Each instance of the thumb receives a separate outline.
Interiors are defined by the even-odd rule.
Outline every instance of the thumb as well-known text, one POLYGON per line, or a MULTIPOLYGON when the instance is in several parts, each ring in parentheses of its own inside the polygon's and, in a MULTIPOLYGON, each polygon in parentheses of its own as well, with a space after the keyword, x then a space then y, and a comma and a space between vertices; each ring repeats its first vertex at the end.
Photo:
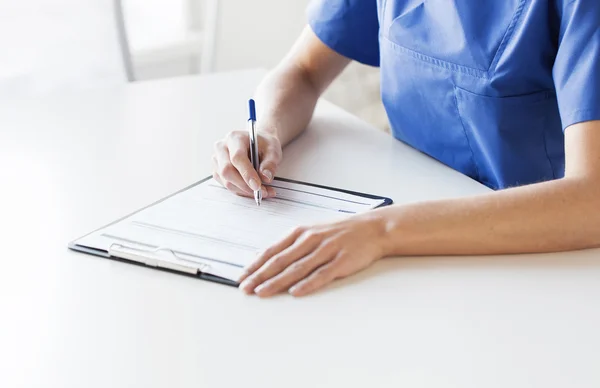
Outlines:
POLYGON ((261 179, 266 183, 272 182, 279 164, 281 160, 281 153, 276 151, 269 151, 271 152, 266 152, 261 161, 260 166, 260 171, 261 179))

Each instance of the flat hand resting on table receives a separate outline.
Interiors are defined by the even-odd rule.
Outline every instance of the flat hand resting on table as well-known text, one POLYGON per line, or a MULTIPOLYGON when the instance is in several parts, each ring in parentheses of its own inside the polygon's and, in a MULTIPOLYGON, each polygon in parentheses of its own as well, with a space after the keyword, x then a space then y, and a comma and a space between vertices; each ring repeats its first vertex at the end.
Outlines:
POLYGON ((264 298, 288 290, 293 296, 304 296, 326 285, 336 279, 348 276, 361 270, 385 255, 385 226, 376 211, 332 223, 298 228, 282 240, 263 252, 253 264, 245 270, 240 287, 245 293, 255 293, 264 298))

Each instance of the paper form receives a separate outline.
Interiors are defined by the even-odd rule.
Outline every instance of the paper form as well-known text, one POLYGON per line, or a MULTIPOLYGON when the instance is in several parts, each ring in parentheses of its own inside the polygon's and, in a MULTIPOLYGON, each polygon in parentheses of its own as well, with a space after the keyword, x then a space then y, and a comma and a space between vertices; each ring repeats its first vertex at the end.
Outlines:
POLYGON ((372 209, 382 204, 384 199, 372 199, 328 189, 318 188, 303 184, 275 180, 272 185, 277 192, 277 197, 265 199, 260 207, 255 204, 254 199, 241 197, 229 192, 213 179, 209 179, 150 207, 142 210, 114 224, 97 231, 77 241, 77 245, 91 247, 108 251, 113 244, 145 251, 164 249, 172 252, 178 259, 211 265, 213 274, 230 278, 242 272, 243 267, 251 263, 259 252, 280 240, 297 226, 333 221, 372 209))

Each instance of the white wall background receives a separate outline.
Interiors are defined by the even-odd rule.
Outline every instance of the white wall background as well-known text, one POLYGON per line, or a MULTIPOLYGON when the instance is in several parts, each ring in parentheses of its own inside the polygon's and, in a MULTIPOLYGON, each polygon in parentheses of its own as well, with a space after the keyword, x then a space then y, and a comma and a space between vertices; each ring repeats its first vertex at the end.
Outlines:
POLYGON ((43 95, 63 90, 105 86, 124 83, 126 79, 116 27, 113 0, 0 0, 0 96, 13 97, 17 95, 43 95))
MULTIPOLYGON (((0 94, 36 93, 126 82, 113 11, 114 0, 0 0, 0 94)), ((201 69, 204 38, 202 29, 205 22, 205 5, 208 0, 122 0, 124 8, 136 79, 140 80, 194 74, 201 69)), ((285 55, 306 24, 306 8, 311 0, 218 0, 219 8, 212 71, 228 71, 255 67, 272 68, 285 55)), ((378 75, 377 70, 354 65, 327 92, 327 98, 380 127, 385 127, 386 123, 379 98, 378 75)))
POLYGON ((219 71, 230 70, 248 67, 273 67, 287 51, 298 36, 306 23, 306 17, 305 10, 310 0, 220 0, 220 7, 219 30, 217 36, 215 69, 219 71))

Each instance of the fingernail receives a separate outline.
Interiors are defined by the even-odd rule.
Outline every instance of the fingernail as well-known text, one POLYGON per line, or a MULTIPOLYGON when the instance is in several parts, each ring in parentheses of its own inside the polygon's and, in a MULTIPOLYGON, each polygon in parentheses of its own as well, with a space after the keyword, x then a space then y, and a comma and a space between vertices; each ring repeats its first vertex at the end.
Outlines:
POLYGON ((252 290, 251 284, 253 282, 249 279, 247 279, 241 283, 239 287, 244 291, 247 292, 253 291, 252 290))
POLYGON ((258 294, 265 290, 268 286, 264 284, 260 285, 254 289, 254 292, 258 294))
POLYGON ((265 170, 264 169, 263 174, 268 181, 271 181, 273 179, 273 175, 271 171, 267 170, 265 170))
POLYGON ((291 294, 294 295, 299 289, 299 287, 298 286, 294 286, 292 287, 287 291, 291 294))
POLYGON ((250 179, 249 184, 250 188, 254 191, 256 191, 260 190, 260 184, 254 179, 250 179))

